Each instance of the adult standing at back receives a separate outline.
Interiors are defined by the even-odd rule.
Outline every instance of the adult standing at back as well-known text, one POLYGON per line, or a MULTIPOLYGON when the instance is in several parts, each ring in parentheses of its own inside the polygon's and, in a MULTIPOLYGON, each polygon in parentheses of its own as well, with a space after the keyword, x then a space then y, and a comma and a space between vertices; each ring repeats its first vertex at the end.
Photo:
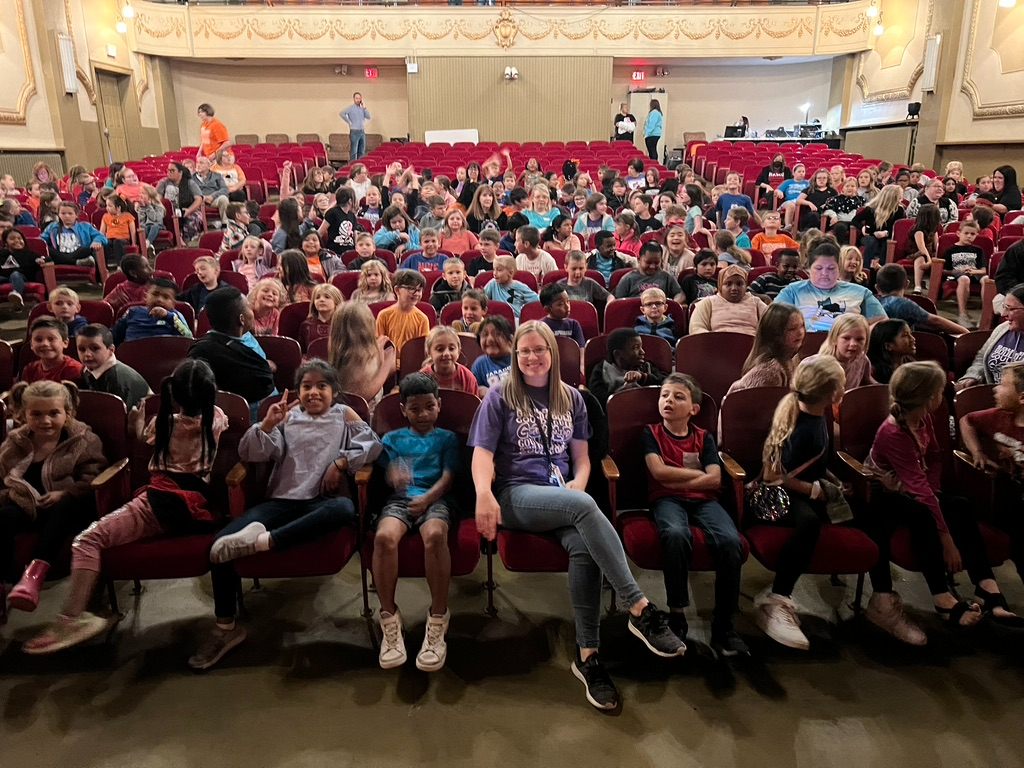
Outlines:
POLYGON ((195 159, 204 156, 213 161, 217 152, 232 146, 229 133, 223 123, 214 118, 215 110, 209 103, 203 103, 198 108, 198 115, 202 123, 200 129, 200 146, 195 159))
POLYGON ((646 148, 650 159, 656 161, 658 160, 658 144, 663 134, 664 118, 659 100, 655 99, 651 99, 649 106, 649 113, 645 122, 644 131, 646 148))
POLYGON ((634 134, 636 127, 637 121, 634 115, 629 112, 628 104, 624 102, 620 104, 620 111, 615 117, 614 124, 616 141, 627 141, 631 143, 634 141, 634 134))
POLYGON ((366 155, 365 124, 372 119, 370 114, 363 104, 361 93, 357 92, 353 94, 353 103, 339 113, 344 122, 350 127, 350 163, 366 155))

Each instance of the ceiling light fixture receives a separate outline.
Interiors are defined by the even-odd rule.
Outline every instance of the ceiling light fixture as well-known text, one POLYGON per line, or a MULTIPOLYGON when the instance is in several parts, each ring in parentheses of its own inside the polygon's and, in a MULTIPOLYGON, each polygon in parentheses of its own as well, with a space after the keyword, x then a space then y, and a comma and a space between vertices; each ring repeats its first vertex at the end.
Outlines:
POLYGON ((879 9, 876 5, 874 0, 872 0, 871 4, 866 11, 866 16, 871 19, 878 17, 879 13, 879 9))

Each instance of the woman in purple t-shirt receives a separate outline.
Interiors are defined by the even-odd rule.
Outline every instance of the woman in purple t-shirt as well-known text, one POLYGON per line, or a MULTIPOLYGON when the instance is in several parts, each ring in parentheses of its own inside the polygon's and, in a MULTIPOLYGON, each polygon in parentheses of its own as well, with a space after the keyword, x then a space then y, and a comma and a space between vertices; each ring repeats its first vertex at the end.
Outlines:
POLYGON ((598 658, 602 572, 630 611, 629 628, 654 653, 667 658, 685 653, 685 644, 668 629, 665 615, 647 600, 629 571, 622 545, 612 525, 585 490, 591 469, 587 441, 591 434, 586 408, 580 392, 560 381, 558 347, 552 331, 538 320, 522 324, 513 338, 512 371, 508 378, 489 390, 474 419, 468 443, 474 448, 472 471, 477 496, 476 523, 482 535, 493 542, 499 523, 512 530, 553 534, 570 554, 569 587, 575 614, 578 650, 572 671, 585 685, 589 703, 602 710, 618 706, 617 690, 598 658))

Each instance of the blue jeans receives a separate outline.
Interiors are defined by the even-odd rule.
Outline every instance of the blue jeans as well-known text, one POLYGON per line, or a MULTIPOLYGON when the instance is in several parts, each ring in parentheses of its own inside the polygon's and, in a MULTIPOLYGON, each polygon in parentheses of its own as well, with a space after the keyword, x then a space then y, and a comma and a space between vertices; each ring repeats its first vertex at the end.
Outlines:
MULTIPOLYGON (((271 533, 275 550, 281 550, 318 539, 347 526, 356 526, 357 518, 353 502, 346 498, 337 497, 306 500, 272 499, 258 505, 230 523, 218 534, 217 538, 236 533, 253 522, 261 522, 271 533)), ((232 562, 211 565, 211 572, 215 604, 215 614, 218 619, 230 619, 234 617, 237 607, 238 578, 232 562)))
POLYGON ((729 625, 738 608, 743 548, 736 526, 725 510, 714 500, 685 500, 673 498, 662 498, 652 504, 651 511, 657 525, 661 542, 664 578, 669 609, 680 609, 689 605, 688 584, 689 565, 693 548, 691 522, 704 532, 709 549, 716 566, 714 625, 729 625))
POLYGON ((365 130, 360 130, 350 129, 350 162, 357 160, 366 155, 366 137, 365 130))
POLYGON ((568 584, 574 610, 578 645, 582 648, 598 648, 601 610, 602 571, 625 606, 632 606, 645 597, 629 570, 621 542, 612 525, 588 494, 547 485, 519 485, 506 488, 499 495, 503 526, 511 530, 553 534, 570 556, 568 584))
POLYGON ((23 274, 19 271, 15 271, 8 277, 13 290, 24 296, 26 280, 23 274))
POLYGON ((160 233, 165 230, 163 224, 156 224, 146 227, 146 241, 151 244, 155 242, 160 233))

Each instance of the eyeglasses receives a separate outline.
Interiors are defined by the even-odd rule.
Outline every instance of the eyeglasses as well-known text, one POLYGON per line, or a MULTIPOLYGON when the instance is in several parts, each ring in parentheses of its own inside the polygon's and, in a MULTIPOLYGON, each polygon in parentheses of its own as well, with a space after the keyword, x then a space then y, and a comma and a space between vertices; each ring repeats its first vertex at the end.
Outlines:
POLYGON ((1024 310, 1024 306, 1012 306, 1004 303, 1003 314, 1020 311, 1024 310))
POLYGON ((401 285, 396 287, 409 291, 411 294, 422 293, 423 289, 421 286, 411 286, 401 285))
POLYGON ((516 353, 519 358, 526 358, 531 356, 539 358, 543 357, 549 354, 550 348, 546 346, 542 347, 527 349, 516 350, 516 353))
POLYGON ((643 307, 653 308, 658 307, 662 307, 667 306, 667 302, 656 301, 649 302, 643 303, 643 307))

